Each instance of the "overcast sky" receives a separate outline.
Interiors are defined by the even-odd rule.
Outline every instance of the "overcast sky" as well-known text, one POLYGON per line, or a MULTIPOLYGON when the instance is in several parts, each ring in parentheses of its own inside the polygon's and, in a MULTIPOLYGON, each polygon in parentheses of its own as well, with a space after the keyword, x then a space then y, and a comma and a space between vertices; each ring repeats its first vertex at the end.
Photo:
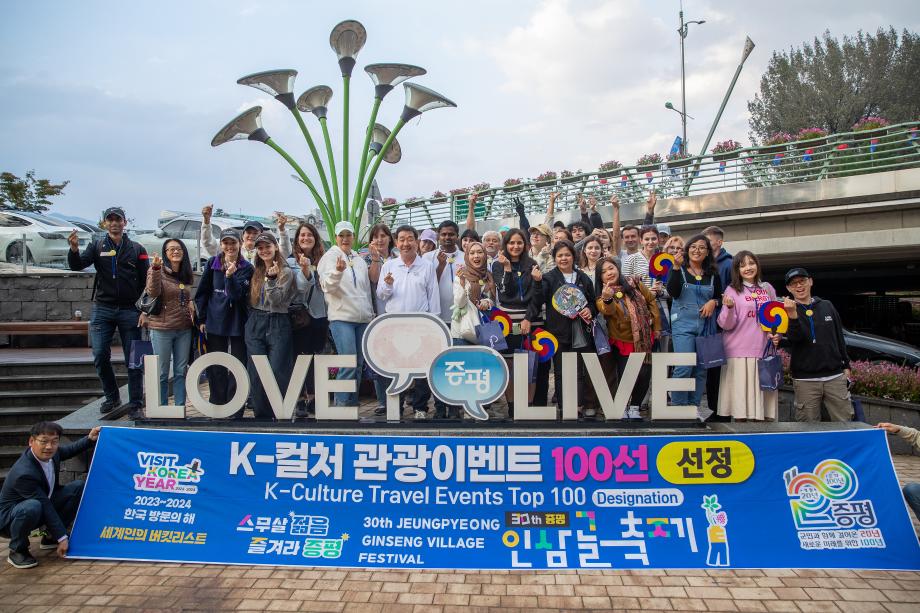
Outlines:
MULTIPOLYGON (((0 168, 20 175, 33 167, 39 176, 72 182, 53 210, 93 218, 113 202, 124 206, 141 227, 154 227, 160 209, 197 210, 207 201, 228 210, 265 214, 277 209, 300 213, 313 208, 306 188, 291 179, 289 167, 267 146, 237 141, 214 149, 209 140, 229 119, 252 104, 262 104, 265 130, 307 168, 310 158, 293 118, 282 105, 256 90, 234 83, 242 75, 274 68, 298 69, 296 94, 316 84, 329 84, 336 92, 329 112, 334 143, 341 139, 341 80, 328 39, 331 28, 342 19, 359 19, 368 30, 368 42, 358 57, 351 93, 352 169, 356 162, 374 91, 362 67, 378 61, 423 65, 429 73, 416 81, 454 99, 459 108, 433 110, 401 131, 402 162, 384 166, 377 177, 384 196, 401 199, 486 181, 498 186, 508 177, 533 177, 545 170, 592 169, 609 158, 631 165, 642 153, 666 153, 680 128, 679 115, 662 107, 669 100, 680 106, 680 66, 677 0, 413 1, 318 2, 267 0, 30 2, 5 2, 0 29, 0 168)), ((752 98, 772 52, 801 44, 828 29, 835 36, 887 27, 920 29, 918 1, 855 0, 732 2, 685 0, 686 19, 705 19, 707 24, 691 27, 686 48, 690 150, 700 147, 739 59, 746 34, 756 43, 714 138, 749 141, 746 102, 752 98)), ((392 126, 404 104, 401 88, 386 98, 378 121, 392 126)), ((321 143, 317 123, 306 119, 321 143)))

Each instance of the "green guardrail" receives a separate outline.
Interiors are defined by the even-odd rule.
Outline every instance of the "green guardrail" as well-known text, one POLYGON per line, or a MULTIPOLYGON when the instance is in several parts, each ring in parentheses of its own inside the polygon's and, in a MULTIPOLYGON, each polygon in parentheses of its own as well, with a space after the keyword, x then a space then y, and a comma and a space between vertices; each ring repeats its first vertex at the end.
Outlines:
MULTIPOLYGON (((911 122, 874 130, 833 134, 825 137, 776 145, 746 148, 727 153, 694 157, 648 166, 630 166, 543 181, 531 180, 509 187, 488 188, 479 192, 475 213, 476 220, 495 219, 515 216, 514 199, 519 197, 528 213, 544 212, 551 192, 561 192, 555 210, 562 211, 575 207, 576 194, 594 195, 603 205, 615 194, 623 204, 644 202, 653 188, 661 199, 691 196, 813 181, 909 168, 920 167, 920 122, 911 122)), ((460 224, 467 218, 469 194, 456 194, 448 197, 411 200, 382 207, 380 220, 394 226, 405 223, 422 227, 434 227, 444 219, 452 219, 460 224)))

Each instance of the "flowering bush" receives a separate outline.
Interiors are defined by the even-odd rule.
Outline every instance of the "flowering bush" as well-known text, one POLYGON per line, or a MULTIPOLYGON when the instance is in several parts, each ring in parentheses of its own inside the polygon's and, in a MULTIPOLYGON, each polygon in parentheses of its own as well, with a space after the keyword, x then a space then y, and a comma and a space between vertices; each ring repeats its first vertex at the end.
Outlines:
POLYGON ((663 161, 661 157, 658 153, 653 153, 644 155, 637 160, 636 165, 641 166, 660 165, 663 161))
POLYGON ((792 141, 794 137, 790 134, 785 132, 776 132, 769 137, 765 142, 764 145, 768 146, 779 145, 787 143, 792 141))
POLYGON ((622 167, 622 165, 619 161, 615 160, 611 160, 601 163, 598 169, 600 171, 609 171, 616 170, 622 167))
POLYGON ((864 131, 873 130, 886 127, 891 124, 888 120, 882 117, 874 116, 868 116, 857 121, 852 127, 852 131, 864 131))
POLYGON ((732 152, 741 149, 742 145, 738 142, 731 139, 719 142, 712 148, 711 153, 714 154, 723 154, 732 152))
POLYGON ((555 180, 557 177, 557 173, 554 171, 545 171, 537 176, 535 180, 538 181, 544 181, 555 180))
POLYGON ((560 172, 560 177, 564 179, 565 178, 567 178, 575 176, 575 172, 568 170, 564 170, 560 172))
POLYGON ((446 194, 445 194, 439 190, 437 190, 431 194, 432 199, 433 198, 442 198, 446 197, 446 194))
POLYGON ((809 128, 803 128, 796 134, 795 139, 799 141, 810 140, 824 138, 828 137, 828 132, 820 128, 813 127, 809 128))
POLYGON ((860 361, 851 363, 851 372, 854 383, 851 390, 854 394, 877 398, 916 403, 920 401, 920 369, 906 366, 899 366, 889 363, 875 363, 860 361))
POLYGON ((522 181, 521 178, 508 178, 503 182, 504 187, 510 187, 520 185, 522 181))
POLYGON ((471 188, 474 193, 480 193, 490 188, 490 183, 486 182, 481 182, 476 184, 471 188))
MULTIPOLYGON (((891 363, 874 363, 866 361, 855 361, 850 363, 853 382, 852 393, 858 395, 869 397, 916 403, 920 403, 920 367, 899 366, 891 363)), ((782 350, 777 351, 782 358, 784 367, 784 380, 786 384, 792 384, 790 369, 790 355, 782 350)))
POLYGON ((692 155, 678 151, 677 152, 671 153, 667 155, 667 161, 671 162, 676 161, 689 159, 692 155))
POLYGON ((463 188, 459 188, 451 189, 450 191, 450 195, 453 196, 469 193, 470 189, 471 188, 465 187, 463 188))
POLYGON ((391 206, 396 204, 396 199, 391 197, 384 198, 382 202, 383 206, 391 206))

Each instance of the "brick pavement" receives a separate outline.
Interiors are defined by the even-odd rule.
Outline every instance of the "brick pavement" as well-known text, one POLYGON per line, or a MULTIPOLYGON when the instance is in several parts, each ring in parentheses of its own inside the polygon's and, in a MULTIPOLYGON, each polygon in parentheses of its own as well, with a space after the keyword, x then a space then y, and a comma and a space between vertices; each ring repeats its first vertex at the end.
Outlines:
MULTIPOLYGON (((826 613, 917 613, 920 609, 920 572, 825 570, 788 570, 510 571, 449 572, 437 571, 301 570, 284 568, 59 560, 50 552, 39 552, 37 540, 32 547, 41 563, 36 569, 18 570, 4 564, 0 574, 0 613, 38 611, 99 611, 136 610, 167 611, 222 610, 447 613, 453 611, 507 611, 536 612, 568 610, 707 611, 826 613)), ((920 481, 920 457, 896 456, 895 463, 901 481, 920 481)), ((0 539, 0 551, 6 553, 6 541, 0 539)))

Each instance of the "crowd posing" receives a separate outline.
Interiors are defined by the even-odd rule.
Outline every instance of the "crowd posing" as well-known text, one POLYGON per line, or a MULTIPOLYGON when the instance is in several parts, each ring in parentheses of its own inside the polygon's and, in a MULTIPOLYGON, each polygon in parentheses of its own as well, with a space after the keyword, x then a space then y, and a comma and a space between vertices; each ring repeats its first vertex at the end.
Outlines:
MULTIPOLYGON (((697 407, 698 419, 776 420, 777 390, 761 384, 760 362, 780 345, 791 357, 796 420, 818 421, 824 405, 833 421, 853 419, 848 390, 849 368, 839 315, 831 303, 812 295, 813 279, 799 266, 786 273, 784 306, 791 324, 784 335, 764 331, 757 318, 758 306, 777 299, 777 291, 763 279, 758 256, 746 250, 732 256, 723 246, 724 232, 715 225, 689 238, 671 234, 668 224, 654 223, 656 195, 650 192, 643 226, 621 225, 619 200, 612 196, 613 224, 606 228, 593 197, 578 199, 581 218, 567 225, 555 219, 556 192, 551 195, 543 222, 532 226, 518 202, 519 226, 477 234, 474 216, 476 196, 472 196, 464 229, 450 219, 431 229, 376 224, 360 235, 349 221, 338 222, 328 248, 313 224, 300 223, 290 241, 285 214, 276 213, 276 229, 248 220, 241 229, 212 233, 210 205, 202 210, 201 247, 210 256, 196 285, 188 247, 179 239, 166 239, 159 254, 149 255, 126 235, 124 210, 114 207, 105 212, 106 237, 79 251, 76 236, 71 236, 69 264, 75 271, 95 265, 96 278, 91 330, 94 360, 105 393, 104 414, 120 407, 137 419, 143 415, 142 371, 129 369, 127 406, 123 406, 110 361, 110 344, 117 328, 127 363, 132 342, 148 334, 159 368, 159 402, 166 403, 171 379, 175 405, 185 405, 185 371, 196 350, 226 351, 248 366, 252 388, 245 407, 260 421, 274 416, 250 356, 266 355, 281 390, 287 390, 296 356, 323 353, 330 336, 334 352, 357 356, 357 367, 340 369, 335 378, 356 381, 373 380, 379 416, 385 414, 387 379, 364 367, 361 340, 369 322, 385 313, 429 313, 445 321, 456 345, 480 343, 477 330, 494 308, 504 311, 512 326, 499 351, 510 361, 516 352, 528 350, 536 329, 546 330, 559 341, 551 361, 532 360, 528 399, 537 405, 562 404, 562 353, 597 353, 607 385, 614 392, 632 353, 646 354, 624 415, 602 417, 642 421, 650 384, 651 352, 696 353, 709 336, 720 335, 724 357, 715 368, 702 359, 696 365, 674 367, 673 377, 694 379, 693 391, 671 393, 672 403, 697 407), (563 286, 575 286, 585 300, 577 313, 561 310, 553 298, 563 286), (671 254, 676 264, 665 279, 652 277, 649 264, 659 252, 671 254), (356 250, 359 238, 366 242, 366 249, 356 250)), ((459 417, 459 409, 434 398, 425 380, 418 380, 401 400, 418 420, 427 418, 432 404, 435 418, 459 417)), ((211 403, 224 404, 235 395, 235 381, 222 366, 206 371, 211 403)), ((580 363, 577 394, 580 418, 597 419, 602 407, 580 363)), ((314 378, 308 373, 297 411, 299 418, 312 414, 314 378)), ((358 393, 335 393, 337 406, 357 406, 358 393)), ((514 417, 513 388, 506 391, 508 415, 514 417)))

